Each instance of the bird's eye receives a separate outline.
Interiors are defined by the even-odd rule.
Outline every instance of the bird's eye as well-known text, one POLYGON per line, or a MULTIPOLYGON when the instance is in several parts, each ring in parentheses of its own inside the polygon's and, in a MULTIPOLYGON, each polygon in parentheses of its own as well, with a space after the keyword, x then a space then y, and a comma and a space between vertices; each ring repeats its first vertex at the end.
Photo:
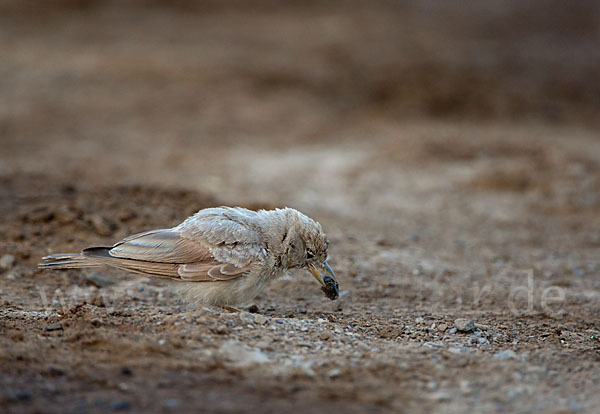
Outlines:
POLYGON ((309 249, 307 249, 306 252, 306 256, 308 259, 312 259, 314 257, 314 253, 309 249))

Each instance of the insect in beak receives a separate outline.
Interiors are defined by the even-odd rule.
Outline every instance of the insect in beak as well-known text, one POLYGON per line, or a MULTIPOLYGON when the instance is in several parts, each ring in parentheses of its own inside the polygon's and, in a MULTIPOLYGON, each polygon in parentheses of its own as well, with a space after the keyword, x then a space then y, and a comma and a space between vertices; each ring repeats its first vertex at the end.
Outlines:
POLYGON ((333 271, 326 261, 321 264, 308 263, 306 266, 307 268, 315 278, 321 285, 321 289, 328 299, 334 300, 338 298, 339 294, 339 287, 335 275, 333 271))

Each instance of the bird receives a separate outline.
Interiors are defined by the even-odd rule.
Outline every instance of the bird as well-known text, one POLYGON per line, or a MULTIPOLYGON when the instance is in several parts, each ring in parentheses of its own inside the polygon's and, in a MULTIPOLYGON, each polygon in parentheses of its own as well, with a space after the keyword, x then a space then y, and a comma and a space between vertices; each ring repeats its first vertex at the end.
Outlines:
POLYGON ((129 236, 109 247, 98 246, 85 248, 79 253, 53 254, 43 257, 39 267, 43 269, 58 269, 89 268, 107 266, 138 274, 169 279, 187 299, 202 305, 214 306, 236 311, 235 306, 248 303, 260 293, 268 283, 286 274, 289 270, 301 268, 308 270, 319 283, 326 297, 334 301, 339 295, 339 287, 335 274, 327 262, 329 242, 320 224, 292 207, 255 211, 240 207, 221 207, 203 208, 173 228, 151 230, 129 236))

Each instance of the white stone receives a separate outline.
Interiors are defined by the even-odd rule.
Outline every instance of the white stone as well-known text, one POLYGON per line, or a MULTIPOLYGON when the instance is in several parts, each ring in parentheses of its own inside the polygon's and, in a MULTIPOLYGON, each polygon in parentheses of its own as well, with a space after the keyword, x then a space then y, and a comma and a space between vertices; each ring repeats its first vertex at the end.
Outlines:
POLYGON ((222 345, 220 349, 223 354, 234 363, 239 366, 248 366, 250 365, 270 362, 268 356, 260 350, 251 348, 238 341, 228 341, 222 345))
POLYGON ((4 269, 8 269, 12 268, 15 262, 15 258, 14 256, 9 254, 4 254, 0 259, 0 268, 4 269))

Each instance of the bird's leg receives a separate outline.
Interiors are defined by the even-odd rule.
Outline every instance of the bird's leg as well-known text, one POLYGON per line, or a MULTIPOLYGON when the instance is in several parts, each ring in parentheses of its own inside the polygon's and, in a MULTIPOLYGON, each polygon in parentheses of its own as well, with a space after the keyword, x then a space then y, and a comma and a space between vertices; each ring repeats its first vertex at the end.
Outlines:
POLYGON ((223 309, 233 313, 238 313, 242 311, 238 309, 237 308, 225 305, 221 306, 219 306, 223 309))

